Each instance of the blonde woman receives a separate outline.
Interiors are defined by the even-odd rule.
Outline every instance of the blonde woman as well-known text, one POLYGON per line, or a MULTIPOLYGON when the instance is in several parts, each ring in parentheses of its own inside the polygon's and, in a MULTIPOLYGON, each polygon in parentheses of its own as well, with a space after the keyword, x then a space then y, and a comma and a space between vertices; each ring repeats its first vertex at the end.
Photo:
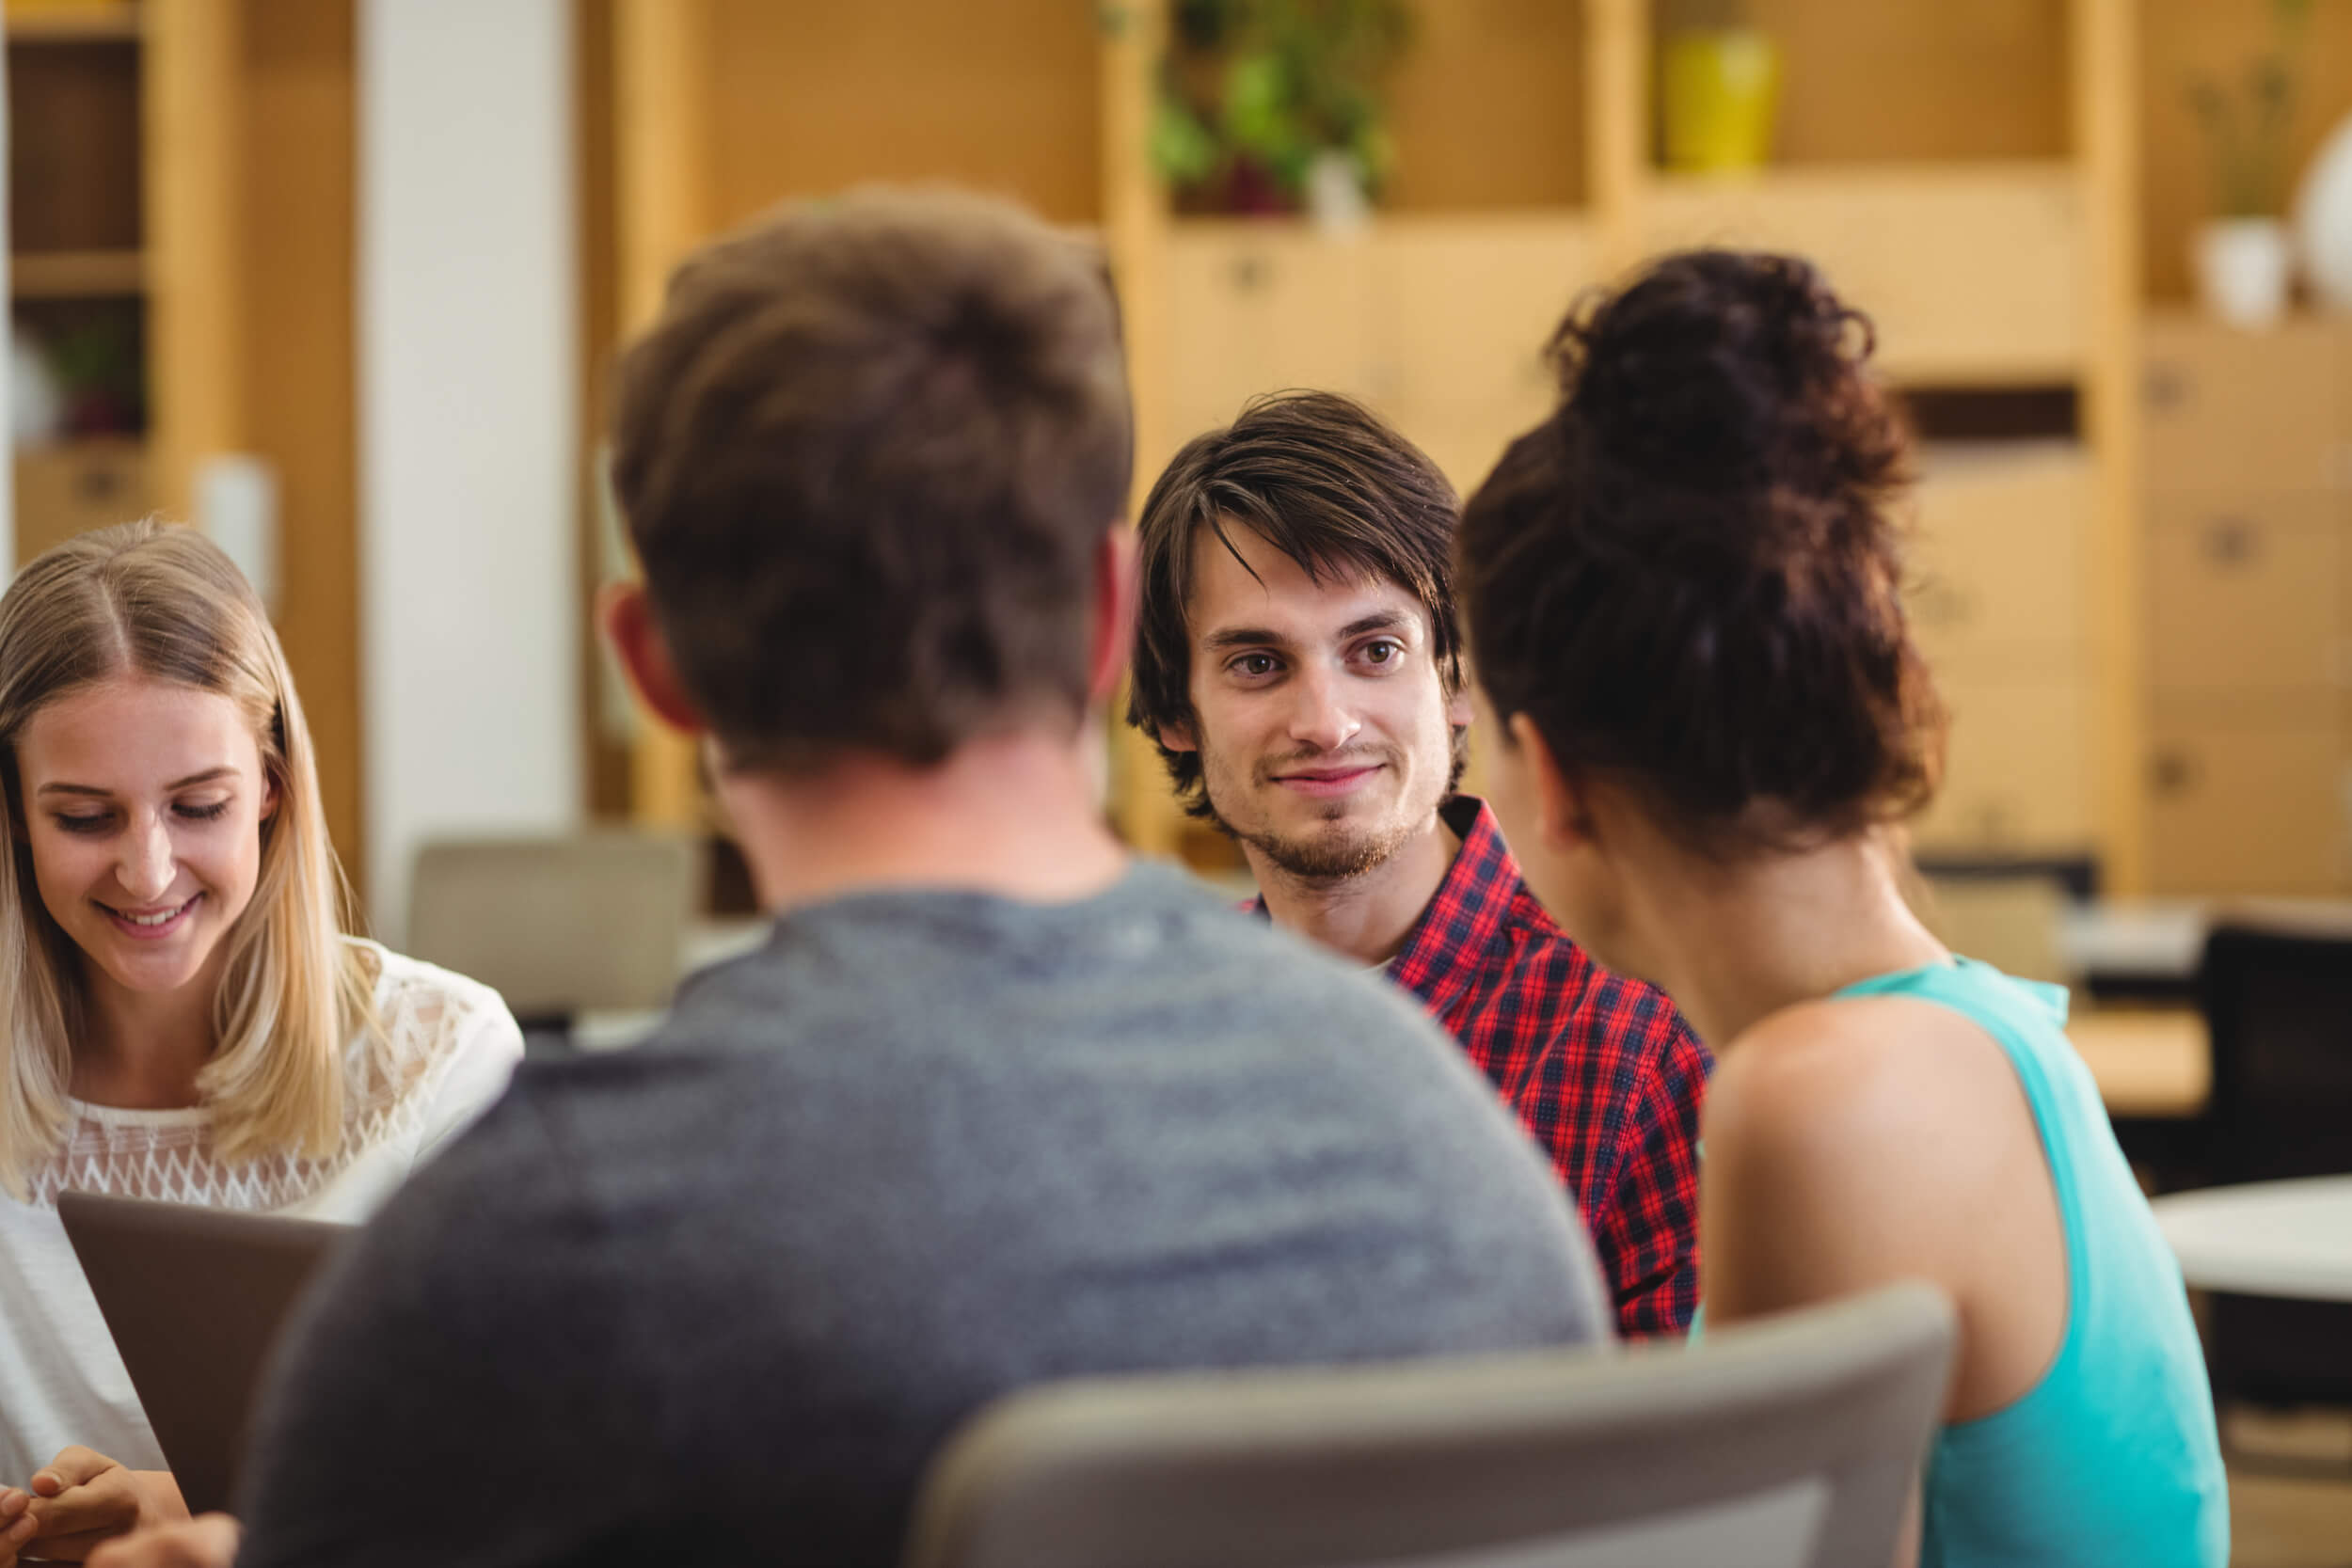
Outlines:
POLYGON ((358 1222, 424 1158, 499 1094, 522 1050, 516 1022, 488 989, 343 934, 339 920, 340 875, 323 822, 310 741, 281 649, 256 597, 227 556, 195 531, 143 521, 82 535, 33 561, 0 599, 0 1480, 26 1490, 0 1492, 0 1568, 20 1551, 78 1559, 104 1536, 185 1512, 59 1224, 54 1200, 64 1188, 358 1222))

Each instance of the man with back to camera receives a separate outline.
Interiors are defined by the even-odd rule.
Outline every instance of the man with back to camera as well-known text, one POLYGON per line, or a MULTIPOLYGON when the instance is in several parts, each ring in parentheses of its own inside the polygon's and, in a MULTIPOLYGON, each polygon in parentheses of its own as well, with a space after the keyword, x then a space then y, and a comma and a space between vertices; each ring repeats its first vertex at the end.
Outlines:
MULTIPOLYGON (((606 627, 648 705, 707 739, 716 785, 776 924, 761 951, 691 978, 654 1041, 615 1055, 530 1065, 482 1124, 395 1197, 305 1306, 263 1400, 246 1475, 244 1563, 489 1565, 631 1560, 892 1565, 923 1465, 957 1423, 999 1392, 1072 1373, 1489 1352, 1608 1336, 1587 1243, 1535 1151, 1428 1020, 1302 943, 1272 942, 1178 873, 1131 862, 1102 826, 1085 759, 1089 718, 1124 665, 1133 560, 1116 522, 1129 485, 1129 422, 1114 310, 1098 254, 1008 205, 946 193, 866 192, 794 208, 700 251, 675 277, 661 319, 621 365, 612 475, 646 580, 610 595, 606 627)), ((117 1547, 100 1562, 224 1562, 236 1527, 220 1516, 117 1547)))
POLYGON ((1590 1227, 1627 1336, 1681 1334, 1698 1303, 1696 1140, 1708 1056, 1661 991, 1597 969, 1534 902, 1486 806, 1457 793, 1470 713, 1452 593, 1452 547, 1460 507, 1451 486, 1424 454, 1359 404, 1332 394, 1296 391, 1254 400, 1232 425, 1188 442, 1154 484, 1139 525, 1139 600, 1130 721, 1155 739, 1189 814, 1215 821, 1239 842, 1262 890, 1258 911, 1362 967, 1377 967, 1425 1003, 1542 1143, 1590 1227))

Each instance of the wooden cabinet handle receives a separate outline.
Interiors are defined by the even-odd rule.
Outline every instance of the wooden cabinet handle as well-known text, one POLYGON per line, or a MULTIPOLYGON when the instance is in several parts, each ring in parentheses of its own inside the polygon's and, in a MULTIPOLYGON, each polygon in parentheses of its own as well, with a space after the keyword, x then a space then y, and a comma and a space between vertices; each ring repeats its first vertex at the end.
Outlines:
POLYGON ((2241 517, 2228 516, 2213 520, 2201 531, 2200 538, 2201 552, 2209 562, 2223 567, 2241 567, 2250 562, 2260 554, 2261 531, 2257 524, 2241 517))

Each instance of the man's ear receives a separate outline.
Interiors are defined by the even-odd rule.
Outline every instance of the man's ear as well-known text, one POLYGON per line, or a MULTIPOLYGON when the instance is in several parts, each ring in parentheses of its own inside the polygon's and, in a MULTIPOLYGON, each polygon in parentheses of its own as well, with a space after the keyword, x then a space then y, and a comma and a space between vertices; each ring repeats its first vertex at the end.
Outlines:
POLYGON ((700 734, 707 727, 679 681, 668 645, 656 622, 643 584, 635 582, 608 583, 598 594, 597 613, 603 631, 640 699, 661 721, 689 734, 700 734))
POLYGON ((1131 662, 1137 603, 1136 544, 1134 530, 1121 524, 1106 531, 1096 550, 1093 641, 1089 668, 1089 702, 1097 705, 1109 702, 1131 662))
POLYGON ((1177 721, 1167 721, 1156 726, 1154 733, 1158 743, 1168 751, 1178 752, 1197 752, 1199 748, 1191 725, 1177 721))
POLYGON ((1474 722, 1475 705, 1469 685, 1466 681, 1464 686, 1450 698, 1447 706, 1447 716, 1450 726, 1457 730, 1468 728, 1474 722))
POLYGON ((1539 832, 1548 847, 1566 851, 1588 847, 1598 841, 1590 799, 1582 784, 1561 768, 1551 749, 1529 715, 1519 711, 1506 721, 1512 742, 1524 755, 1534 786, 1539 832))

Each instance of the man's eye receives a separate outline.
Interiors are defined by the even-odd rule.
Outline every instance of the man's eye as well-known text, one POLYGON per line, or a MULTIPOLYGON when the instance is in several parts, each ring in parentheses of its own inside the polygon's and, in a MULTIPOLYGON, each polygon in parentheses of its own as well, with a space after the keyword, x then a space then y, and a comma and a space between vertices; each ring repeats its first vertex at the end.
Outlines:
POLYGON ((1367 646, 1364 653, 1367 659, 1375 663, 1385 663, 1391 662, 1403 654, 1402 644, 1391 640, 1381 640, 1367 646))
POLYGON ((1272 656, 1262 654, 1248 654, 1236 658, 1231 667, 1235 673, 1253 677, 1261 676, 1271 673, 1278 666, 1272 656))

